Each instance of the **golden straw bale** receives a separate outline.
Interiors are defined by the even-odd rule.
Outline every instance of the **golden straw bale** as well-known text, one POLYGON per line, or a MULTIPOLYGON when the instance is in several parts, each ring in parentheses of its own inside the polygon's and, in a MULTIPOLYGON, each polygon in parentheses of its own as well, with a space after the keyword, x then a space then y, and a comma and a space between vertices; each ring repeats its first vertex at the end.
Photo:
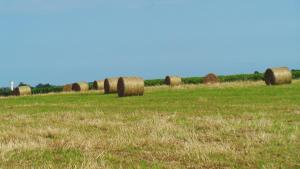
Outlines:
POLYGON ((106 78, 104 82, 104 88, 105 94, 116 93, 117 93, 117 89, 118 79, 120 78, 106 78))
POLYGON ((63 90, 64 92, 68 92, 72 91, 72 85, 74 84, 66 84, 65 86, 64 84, 63 90))
POLYGON ((20 86, 16 88, 15 88, 13 92, 14 95, 16 96, 20 96, 31 95, 32 94, 31 89, 31 87, 27 86, 20 86))
POLYGON ((89 89, 89 84, 86 82, 76 82, 78 83, 73 83, 72 88, 73 91, 88 91, 89 89))
POLYGON ((264 75, 264 79, 267 85, 273 85, 290 84, 292 81, 292 72, 288 69, 290 68, 284 67, 280 67, 278 68, 271 68, 267 69, 264 75))
POLYGON ((118 86, 117 84, 118 89, 118 93, 119 97, 130 96, 142 96, 144 93, 144 79, 139 77, 120 77, 118 81, 118 86))
POLYGON ((93 89, 96 90, 103 90, 104 88, 104 80, 96 80, 98 81, 94 81, 93 84, 93 89))
POLYGON ((217 75, 213 74, 214 73, 210 73, 204 77, 203 82, 205 84, 215 84, 220 82, 220 80, 217 75))
POLYGON ((171 86, 177 86, 182 84, 182 80, 181 77, 177 76, 166 76, 165 80, 165 84, 171 86))

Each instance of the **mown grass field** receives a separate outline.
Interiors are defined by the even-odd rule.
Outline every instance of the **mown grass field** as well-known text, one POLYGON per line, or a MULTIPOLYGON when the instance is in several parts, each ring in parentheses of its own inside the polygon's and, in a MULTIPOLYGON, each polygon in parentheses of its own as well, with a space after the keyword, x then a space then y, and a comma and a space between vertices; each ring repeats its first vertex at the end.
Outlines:
POLYGON ((264 169, 277 168, 300 168, 300 81, 298 80, 291 85, 267 87, 263 82, 237 82, 211 86, 197 85, 188 85, 176 88, 160 87, 148 87, 144 97, 135 97, 119 98, 115 95, 102 95, 97 92, 61 94, 37 95, 35 96, 0 98, 0 168, 173 168, 260 168, 264 169))

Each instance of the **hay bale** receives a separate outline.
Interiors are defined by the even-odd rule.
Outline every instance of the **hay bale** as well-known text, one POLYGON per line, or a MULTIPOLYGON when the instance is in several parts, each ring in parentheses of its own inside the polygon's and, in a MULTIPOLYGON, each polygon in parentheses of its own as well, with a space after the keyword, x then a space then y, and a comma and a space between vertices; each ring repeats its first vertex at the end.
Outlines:
POLYGON ((72 85, 74 84, 66 84, 63 88, 64 93, 65 92, 69 92, 72 91, 72 85))
POLYGON ((32 94, 31 89, 31 87, 27 86, 20 86, 16 88, 15 88, 13 92, 14 95, 16 96, 20 96, 31 95, 32 94))
POLYGON ((144 79, 139 77, 120 77, 118 81, 117 88, 119 97, 130 96, 142 96, 144 93, 144 79))
POLYGON ((117 93, 117 89, 118 79, 120 78, 106 78, 104 82, 104 88, 105 94, 116 93, 117 93))
POLYGON ((104 88, 104 80, 97 80, 99 81, 94 81, 93 84, 93 89, 96 90, 103 90, 104 88))
POLYGON ((267 85, 273 85, 290 84, 292 81, 292 72, 288 69, 290 68, 284 67, 280 67, 278 68, 271 68, 267 69, 264 75, 264 79, 267 85))
POLYGON ((217 75, 213 74, 214 73, 210 73, 204 77, 203 82, 205 84, 215 84, 220 82, 220 80, 217 75))
POLYGON ((73 91, 88 91, 89 89, 89 84, 86 82, 76 82, 78 83, 73 83, 72 88, 73 91))
POLYGON ((182 80, 181 77, 177 76, 166 76, 165 80, 165 84, 171 86, 177 86, 182 84, 182 80))

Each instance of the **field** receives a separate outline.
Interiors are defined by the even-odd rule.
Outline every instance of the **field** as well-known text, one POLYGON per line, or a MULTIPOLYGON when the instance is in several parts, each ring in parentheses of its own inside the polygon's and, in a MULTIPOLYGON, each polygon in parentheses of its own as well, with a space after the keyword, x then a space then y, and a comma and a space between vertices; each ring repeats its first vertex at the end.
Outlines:
POLYGON ((185 85, 180 87, 170 88, 166 86, 154 87, 147 87, 144 97, 135 97, 119 98, 115 95, 103 95, 96 92, 55 94, 0 98, 0 168, 173 168, 260 168, 264 169, 279 168, 300 168, 300 81, 295 79, 292 85, 288 85, 268 87, 262 82, 235 82, 209 86, 199 85, 185 85))

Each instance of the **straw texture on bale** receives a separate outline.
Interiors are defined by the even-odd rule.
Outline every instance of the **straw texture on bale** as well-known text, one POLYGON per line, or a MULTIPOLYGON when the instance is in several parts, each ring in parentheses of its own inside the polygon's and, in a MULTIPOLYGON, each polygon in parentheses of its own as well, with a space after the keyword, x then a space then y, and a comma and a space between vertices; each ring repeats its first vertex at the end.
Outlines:
POLYGON ((94 81, 93 84, 93 89, 96 90, 103 90, 104 88, 104 80, 97 80, 99 81, 94 81))
POLYGON ((213 74, 214 73, 210 73, 204 77, 203 82, 205 84, 215 84, 220 82, 220 80, 217 75, 213 74))
POLYGON ((120 77, 118 81, 117 87, 118 89, 118 93, 119 97, 132 96, 140 96, 144 95, 144 79, 139 77, 120 77))
POLYGON ((290 84, 292 81, 292 72, 288 69, 290 68, 284 67, 280 67, 278 68, 271 68, 267 69, 264 75, 264 79, 267 85, 273 85, 290 84))
POLYGON ((182 84, 182 80, 181 77, 175 76, 166 76, 165 80, 165 84, 171 86, 177 86, 182 84))
POLYGON ((65 92, 69 92, 72 91, 72 84, 66 84, 63 88, 64 93, 65 92))
POLYGON ((75 91, 88 91, 89 89, 89 84, 86 82, 76 82, 78 83, 74 83, 72 86, 72 90, 75 91))
POLYGON ((116 93, 117 93, 117 89, 118 79, 120 78, 106 78, 104 82, 104 88, 105 94, 116 93))
POLYGON ((31 95, 32 94, 31 91, 31 87, 27 86, 21 86, 16 88, 15 88, 13 92, 14 94, 14 95, 18 96, 31 95))

